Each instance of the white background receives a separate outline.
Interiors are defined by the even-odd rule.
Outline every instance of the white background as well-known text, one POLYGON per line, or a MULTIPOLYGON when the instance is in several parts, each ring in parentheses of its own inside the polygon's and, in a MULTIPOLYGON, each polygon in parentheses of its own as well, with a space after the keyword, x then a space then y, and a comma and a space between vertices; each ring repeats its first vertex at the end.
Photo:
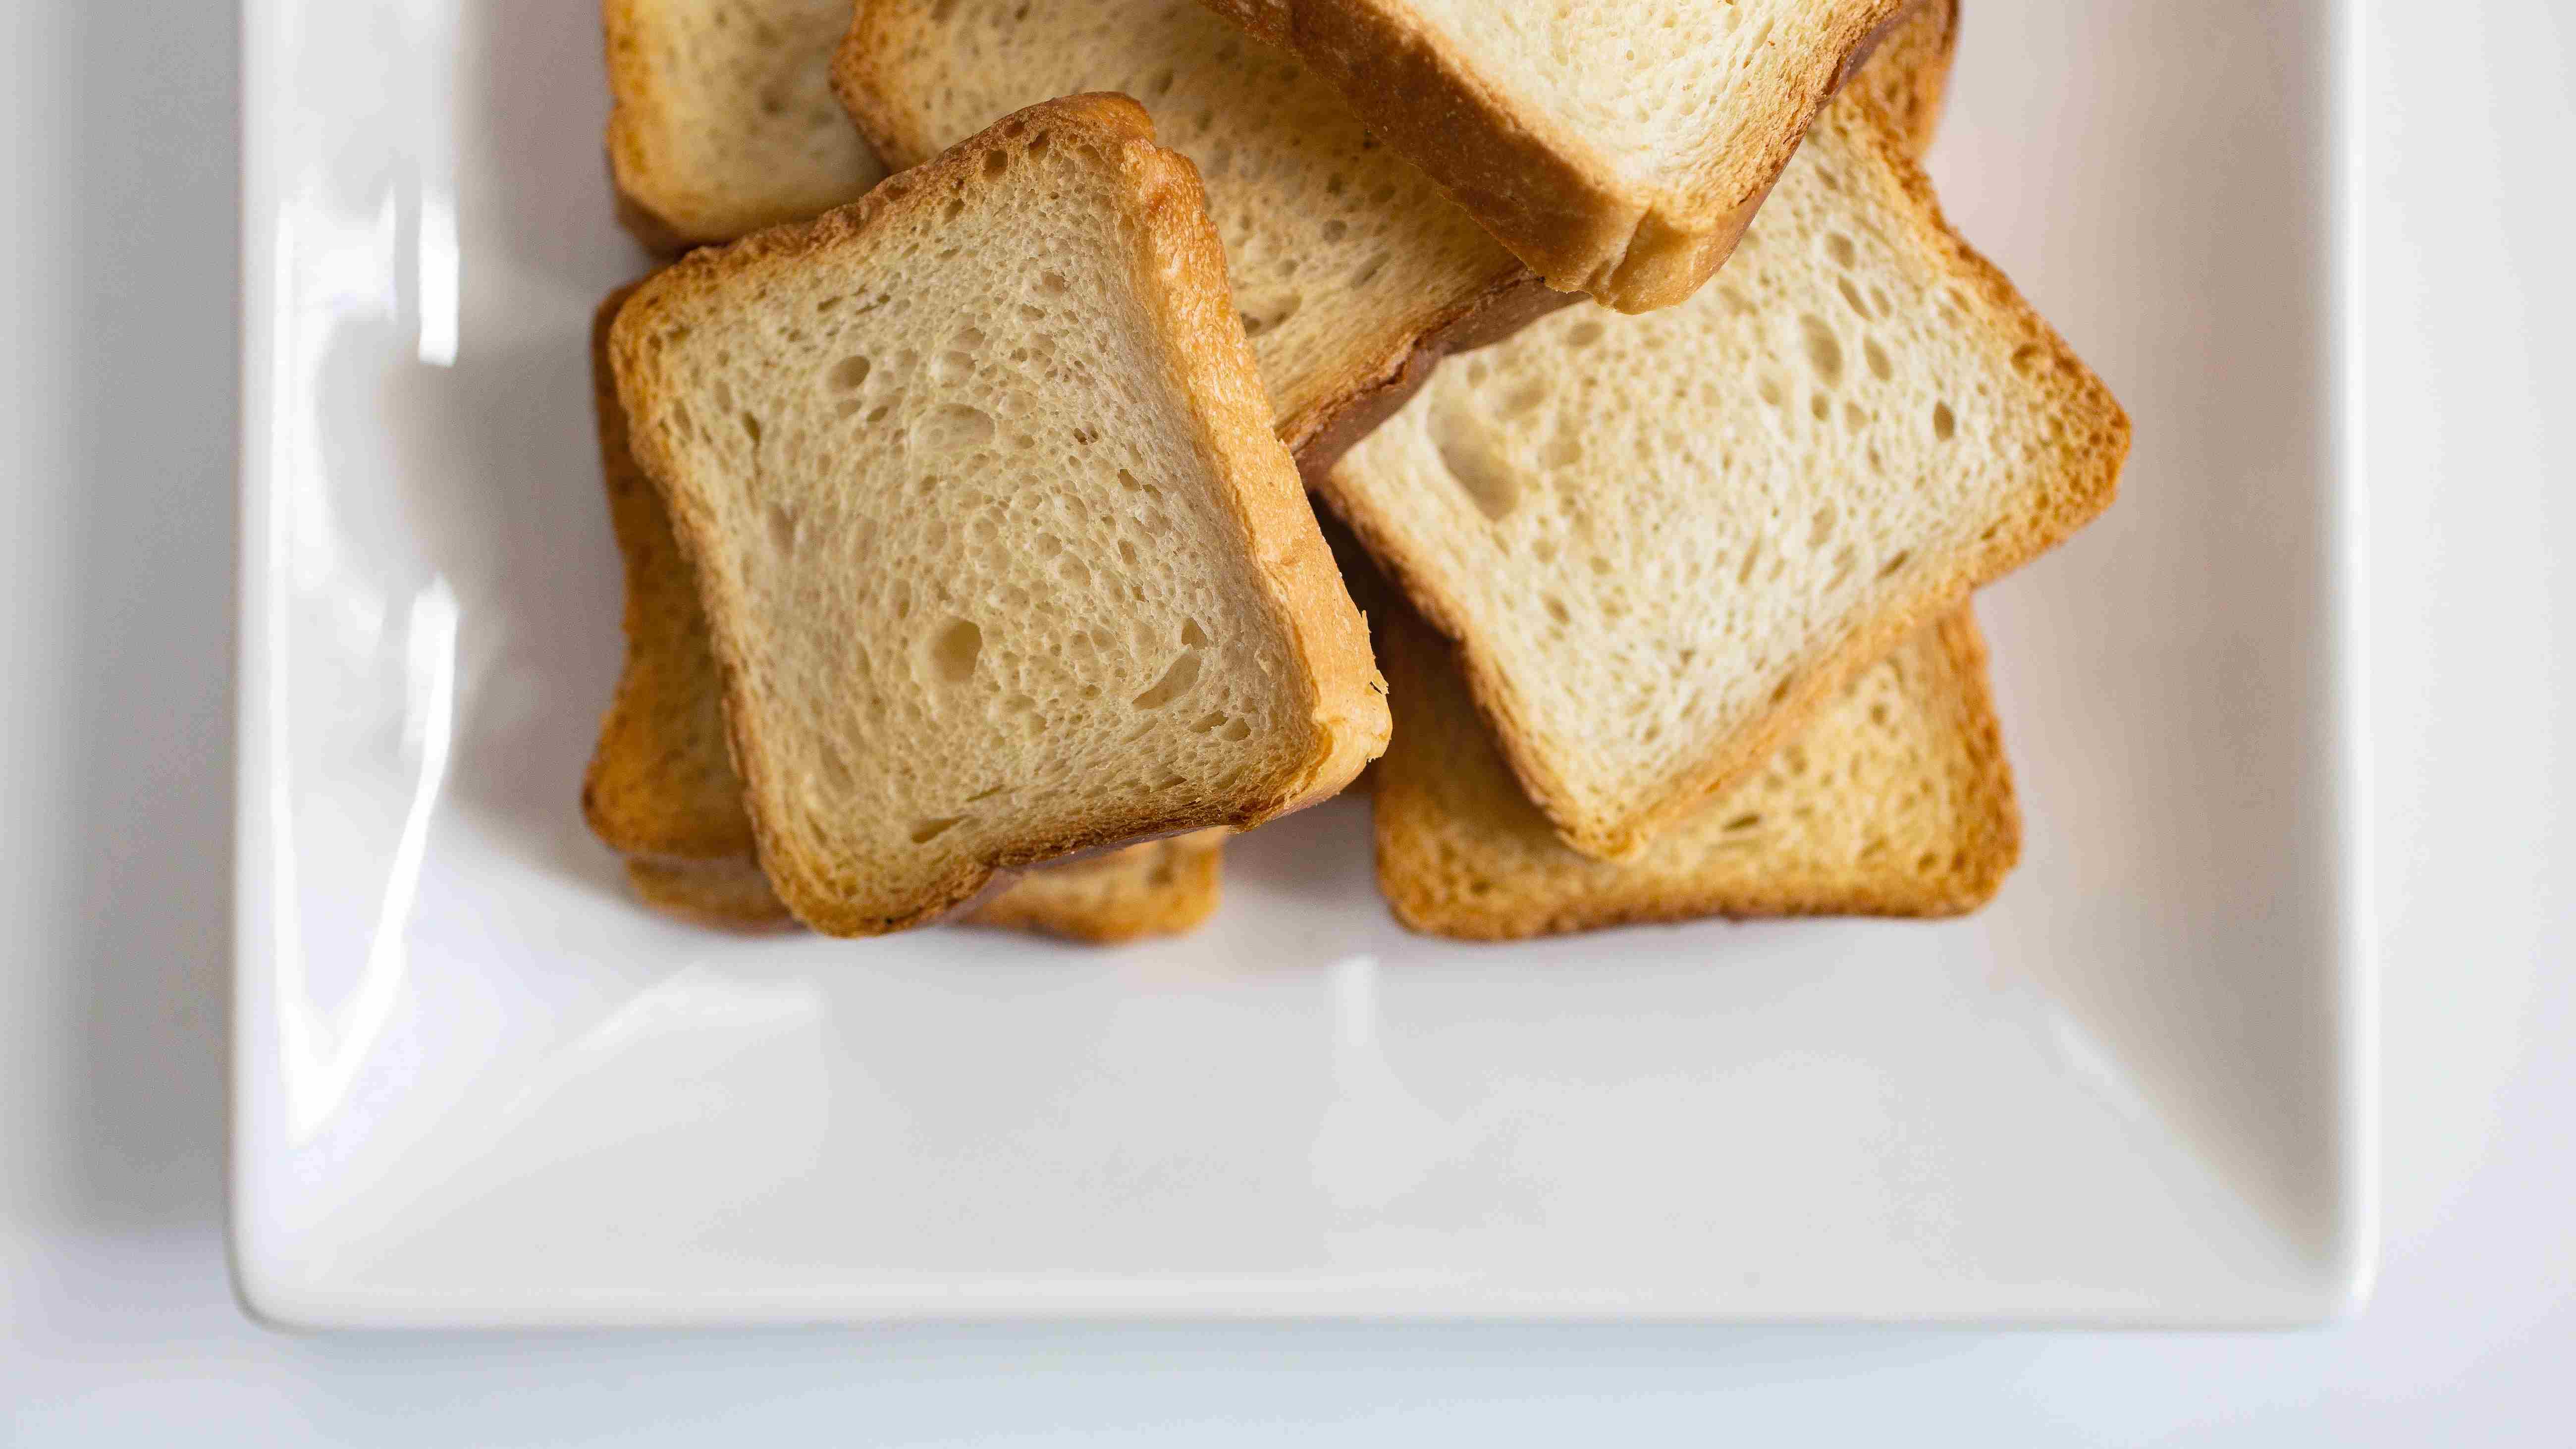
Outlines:
POLYGON ((2555 566, 2576 515, 2576 18, 2561 1, 2374 7, 2368 81, 2369 426, 2377 645, 2372 658, 2386 990, 2387 1252, 2377 1303, 2354 1326, 2288 1337, 1573 1329, 974 1330, 685 1336, 284 1338, 250 1326, 232 1305, 221 1259, 221 994, 228 927, 234 556, 236 17, 223 0, 18 0, 0 7, 0 943, 1 1442, 24 1445, 793 1441, 1055 1443, 1108 1435, 1186 1442, 1478 1442, 1837 1441, 2568 1444, 2576 1433, 2576 826, 2576 780, 2556 759, 2575 670, 2576 571, 2555 566))

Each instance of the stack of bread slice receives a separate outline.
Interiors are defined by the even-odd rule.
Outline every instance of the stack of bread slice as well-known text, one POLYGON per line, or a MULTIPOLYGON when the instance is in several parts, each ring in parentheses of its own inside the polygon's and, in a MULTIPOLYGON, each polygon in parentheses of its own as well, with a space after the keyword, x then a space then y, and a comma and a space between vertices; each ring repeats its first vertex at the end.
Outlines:
POLYGON ((1947 224, 1916 161, 1936 128, 1960 26, 1957 0, 1688 0, 1582 7, 1429 0, 605 0, 620 214, 673 263, 604 304, 594 345, 603 462, 628 581, 628 663, 583 789, 586 814, 648 903, 701 920, 865 936, 955 918, 1103 941, 1190 928, 1215 909, 1223 838, 1341 791, 1371 759, 1380 884, 1398 919, 1419 931, 1483 940, 1718 915, 1954 915, 1990 900, 2019 854, 2019 819, 1968 594, 2065 538, 2109 503, 2129 441, 2126 416, 2061 339, 1947 224), (1350 529, 1337 560, 1309 497, 1350 529))

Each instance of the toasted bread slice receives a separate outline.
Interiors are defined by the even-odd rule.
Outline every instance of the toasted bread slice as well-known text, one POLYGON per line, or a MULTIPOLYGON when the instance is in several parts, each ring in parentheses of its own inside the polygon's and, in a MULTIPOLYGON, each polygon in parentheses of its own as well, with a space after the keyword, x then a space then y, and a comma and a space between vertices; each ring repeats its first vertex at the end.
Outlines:
POLYGON ((647 247, 664 252, 734 239, 769 225, 806 219, 863 195, 885 171, 829 94, 829 57, 850 21, 850 0, 601 0, 612 102, 606 145, 623 221, 647 247))
POLYGON ((1586 5, 1522 4, 1509 0, 1205 0, 1214 9, 1313 66, 1390 146, 1432 176, 1514 254, 1551 283, 1630 313, 1668 307, 1690 296, 1724 262, 1825 101, 1889 25, 1904 15, 1909 0, 1606 0, 1586 5))
POLYGON ((584 778, 581 806, 594 834, 619 852, 681 865, 742 862, 755 852, 755 836, 725 741, 721 681, 709 643, 694 572, 681 551, 659 493, 634 459, 608 353, 610 326, 636 287, 613 292, 595 315, 592 338, 594 412, 614 534, 624 562, 626 662, 584 778))
MULTIPOLYGON (((644 902, 684 918, 740 930, 782 929, 796 923, 759 868, 749 816, 724 738, 720 687, 693 571, 674 540, 661 498, 633 461, 607 355, 608 328, 633 287, 611 294, 594 325, 594 398, 613 527, 624 557, 626 664, 584 781, 583 813, 601 839, 627 856, 630 885, 644 902)), ((1221 888, 1223 833, 1207 832, 1037 869, 976 910, 970 920, 1103 943, 1192 928, 1215 910, 1221 888)))
POLYGON ((688 257, 643 286, 611 327, 612 359, 636 457, 660 489, 700 583, 731 739, 766 874, 798 919, 832 935, 868 935, 931 921, 975 897, 996 873, 1124 842, 1214 827, 1245 828, 1335 793, 1385 744, 1384 686, 1265 406, 1193 168, 1156 144, 1141 107, 1096 95, 1032 107, 821 220, 688 257))
POLYGON ((646 904, 662 912, 696 924, 747 932, 787 931, 798 928, 795 919, 771 889, 754 855, 707 859, 683 859, 629 856, 625 865, 631 891, 646 904))
POLYGON ((1037 8, 1009 0, 861 0, 834 67, 834 84, 860 127, 893 164, 914 164, 1023 105, 1079 91, 1125 91, 1149 109, 1161 138, 1201 168, 1234 283, 1236 304, 1275 405, 1279 435, 1310 469, 1388 416, 1440 353, 1495 339, 1563 303, 1415 170, 1380 147, 1332 90, 1295 61, 1256 42, 1191 0, 1067 0, 1037 8))
MULTIPOLYGON (((1546 287, 1415 168, 1390 153, 1311 66, 1244 36, 1191 0, 1068 0, 1036 10, 1012 0, 861 0, 834 69, 834 84, 860 126, 891 164, 911 165, 1015 108, 1055 95, 1087 90, 1124 90, 1149 107, 1164 140, 1201 166, 1233 273, 1238 304, 1276 406, 1279 432, 1311 476, 1393 413, 1446 354, 1496 341, 1571 299, 1546 287)), ((1956 0, 1927 0, 1871 68, 1874 86, 1917 112, 1936 107, 1948 67, 1956 0)))
POLYGON ((1377 862, 1381 888, 1400 921, 1420 932, 1467 939, 1507 940, 1641 922, 1820 914, 1926 917, 1962 914, 1988 902, 2018 858, 2021 825, 1987 680, 1984 647, 1971 615, 1962 607, 1868 669, 1753 776, 1673 825, 1630 862, 1599 862, 1568 849, 1522 792, 1474 708, 1445 641, 1409 615, 1379 623, 1378 637, 1397 728, 1388 753, 1375 767, 1377 862))
POLYGON ((1845 82, 1845 90, 1857 90, 1875 102, 1904 138, 1907 150, 1918 159, 1928 151, 1935 138, 1944 112, 1959 39, 1960 0, 1923 0, 1886 27, 1845 82))
POLYGON ((1207 921, 1221 901, 1225 831, 1210 831, 1135 845, 1092 858, 1055 864, 1033 871, 967 917, 969 924, 1037 932, 1092 944, 1118 944, 1148 936, 1187 933, 1207 921))
POLYGON ((1564 313, 1443 370, 1405 410, 1333 468, 1322 490, 1427 619, 1461 644, 1468 678, 1523 786, 1573 848, 1602 860, 1632 857, 1662 828, 1750 773, 1861 670, 1990 580, 2055 544, 2110 503, 2130 429, 2112 396, 2000 275, 1948 230, 1901 137, 1865 93, 1853 92, 1818 123, 1724 278, 1683 307, 1628 320, 1593 309, 1564 313))
MULTIPOLYGON (((1190 932, 1212 915, 1221 898, 1224 833, 1213 831, 1121 848, 1099 856, 1039 867, 969 913, 965 924, 1021 930, 1093 944, 1119 944, 1151 935, 1190 932)), ((702 862, 631 858, 627 865, 630 883, 640 899, 661 911, 702 924, 750 932, 795 929, 797 922, 772 890, 755 856, 702 862)))

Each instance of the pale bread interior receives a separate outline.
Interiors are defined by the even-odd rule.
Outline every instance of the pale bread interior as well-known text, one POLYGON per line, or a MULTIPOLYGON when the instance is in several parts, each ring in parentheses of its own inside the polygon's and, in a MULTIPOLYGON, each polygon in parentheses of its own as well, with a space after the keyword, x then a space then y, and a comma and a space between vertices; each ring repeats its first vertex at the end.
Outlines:
POLYGON ((1986 678, 1984 646, 1966 609, 1912 637, 1870 668, 1752 776, 1670 826, 1632 861, 1600 862, 1568 849, 1522 792, 1484 727, 1442 641, 1415 620, 1398 618, 1379 630, 1396 722, 1395 740, 1374 771, 1379 883, 1398 917, 1415 930, 1469 939, 1514 939, 1628 923, 1803 914, 1952 915, 1989 901, 2019 856, 2019 818, 1986 678))
POLYGON ((1492 0, 1354 0, 1403 13, 1512 108, 1642 201, 1674 201, 1711 187, 1746 193, 1756 189, 1784 110, 1803 111, 1821 100, 1855 31, 1864 33, 1900 5, 1887 0, 1617 0, 1576 5, 1492 0))
POLYGON ((653 220, 651 242, 666 247, 731 240, 768 225, 800 220, 859 198, 886 172, 839 106, 830 89, 830 56, 850 23, 850 0, 608 0, 604 8, 614 106, 610 123, 609 154, 622 193, 653 220))
POLYGON ((1520 265, 1418 171, 1375 142, 1334 91, 1301 62, 1254 40, 1192 0, 1068 0, 1035 8, 1017 0, 863 0, 840 67, 843 95, 889 157, 900 163, 924 158, 1016 108, 1057 95, 1101 89, 1129 93, 1154 116, 1158 140, 1197 164, 1227 256, 1237 307, 1288 444, 1300 447, 1332 406, 1396 368, 1422 333, 1467 311, 1493 290, 1526 276, 1520 265))
POLYGON ((1945 230, 1923 182, 1864 98, 1851 97, 1822 119, 1721 277, 1682 307, 1629 319, 1595 308, 1566 312, 1442 369, 1403 412, 1344 458, 1325 490, 1428 618, 1463 643, 1468 672, 1525 786, 1576 848, 1607 859, 1633 854, 1665 822, 1750 769, 1842 680, 1995 573, 2055 541, 2107 503, 2128 430, 2116 404, 1994 273, 1945 230))
MULTIPOLYGON (((864 933, 915 924, 974 894, 993 871, 1140 836, 1257 821, 1319 789, 1319 760, 1351 754, 1343 779, 1378 748, 1335 734, 1372 706, 1383 743, 1383 699, 1319 701, 1311 627, 1280 580, 1301 562, 1295 539, 1262 537, 1256 510, 1312 528, 1285 455, 1263 427, 1239 331, 1183 336, 1223 280, 1214 249, 1170 251, 1197 206, 1185 167, 1131 132, 1105 134, 1080 115, 1132 116, 1122 102, 1085 97, 1024 116, 845 213, 665 272, 619 318, 614 350, 639 454, 663 485, 705 588, 711 634, 728 675, 728 714, 769 877, 799 917, 825 931, 864 933), (1219 403, 1253 421, 1230 431, 1210 421, 1219 403), (1231 385, 1200 375, 1241 366, 1231 385)), ((1331 591, 1363 662, 1356 615, 1331 591)))

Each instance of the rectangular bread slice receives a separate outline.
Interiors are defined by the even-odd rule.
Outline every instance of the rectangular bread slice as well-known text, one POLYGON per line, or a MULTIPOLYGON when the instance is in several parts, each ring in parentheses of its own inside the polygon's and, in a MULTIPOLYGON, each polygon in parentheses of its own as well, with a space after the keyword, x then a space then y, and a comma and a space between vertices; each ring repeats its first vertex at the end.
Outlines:
POLYGON ((612 103, 606 143, 622 221, 648 248, 666 253, 737 238, 768 225, 803 220, 860 197, 885 171, 836 104, 829 90, 830 55, 850 21, 850 0, 601 0, 612 103))
MULTIPOLYGON (((597 313, 593 334, 594 401, 613 528, 624 559, 626 656, 618 690, 605 716, 582 791, 584 815, 601 840, 627 856, 630 886, 645 903, 680 917, 734 929, 780 929, 795 924, 758 865, 751 822, 724 736, 720 684, 693 571, 674 538, 660 496, 633 460, 607 354, 609 327, 633 286, 612 294, 597 313)), ((1221 887, 1223 832, 1206 832, 1036 869, 973 912, 969 919, 1099 943, 1192 928, 1214 911, 1221 887)))
POLYGON ((1182 934, 1197 928, 1212 915, 1221 901, 1225 831, 1209 831, 1134 845, 1091 858, 1062 862, 1032 871, 1001 894, 976 908, 966 919, 969 924, 1034 932, 1097 945, 1120 944, 1149 936, 1182 934))
POLYGON ((1429 622, 1460 643, 1469 682, 1524 787, 1573 848, 1602 860, 1632 857, 1662 828, 1751 772, 1859 671, 1989 581, 2060 541, 2110 503, 2130 424, 2105 388, 1995 270, 1949 230, 1903 142, 1864 92, 1851 93, 1820 120, 1725 275, 1685 306, 1629 320, 1592 308, 1561 313, 1441 371, 1401 414, 1341 460, 1321 489, 1429 622))
MULTIPOLYGON (((1221 901, 1224 832, 1212 831, 1125 847, 1098 856, 1039 867, 963 917, 964 924, 1025 931, 1097 945, 1120 944, 1153 935, 1185 933, 1204 923, 1221 901)), ((756 857, 687 861, 635 857, 626 862, 631 888, 649 907, 699 924, 740 931, 781 931, 796 928, 796 920, 771 889, 756 857)))
POLYGON ((1444 641, 1414 618, 1374 616, 1395 719, 1395 738, 1374 771, 1378 881, 1397 918, 1416 931, 1464 939, 1509 940, 1643 922, 1820 914, 1925 917, 1965 914, 1990 900, 2019 856, 2020 820, 1991 698, 1983 642, 1965 607, 1909 639, 1861 675, 1754 775, 1677 822, 1630 862, 1602 863, 1568 849, 1520 789, 1473 706, 1444 641))
POLYGON ((1205 0, 1212 8, 1313 66, 1391 147, 1433 177, 1493 235, 1551 284, 1632 313, 1671 306, 1691 295, 1724 262, 1825 100, 1909 0, 1598 0, 1581 6, 1498 0, 1205 0))
POLYGON ((1015 0, 860 0, 834 68, 834 85, 863 132, 893 165, 914 164, 1014 110, 1049 97, 1087 91, 1124 91, 1149 110, 1161 140, 1200 167, 1235 286, 1235 303, 1274 402, 1279 435, 1310 469, 1384 418, 1441 352, 1498 338, 1567 300, 1542 285, 1419 172, 1380 147, 1334 92, 1297 61, 1263 46, 1191 0, 1064 0, 1036 8, 1015 0))
POLYGON ((646 284, 612 325, 611 355, 636 457, 660 490, 700 583, 731 743, 768 879, 799 920, 833 935, 874 934, 935 920, 978 895, 994 874, 1109 845, 1215 827, 1245 828, 1335 793, 1384 747, 1388 717, 1365 637, 1269 420, 1193 168, 1153 142, 1145 113, 1121 97, 1088 96, 1035 106, 822 219, 688 257, 646 284))

